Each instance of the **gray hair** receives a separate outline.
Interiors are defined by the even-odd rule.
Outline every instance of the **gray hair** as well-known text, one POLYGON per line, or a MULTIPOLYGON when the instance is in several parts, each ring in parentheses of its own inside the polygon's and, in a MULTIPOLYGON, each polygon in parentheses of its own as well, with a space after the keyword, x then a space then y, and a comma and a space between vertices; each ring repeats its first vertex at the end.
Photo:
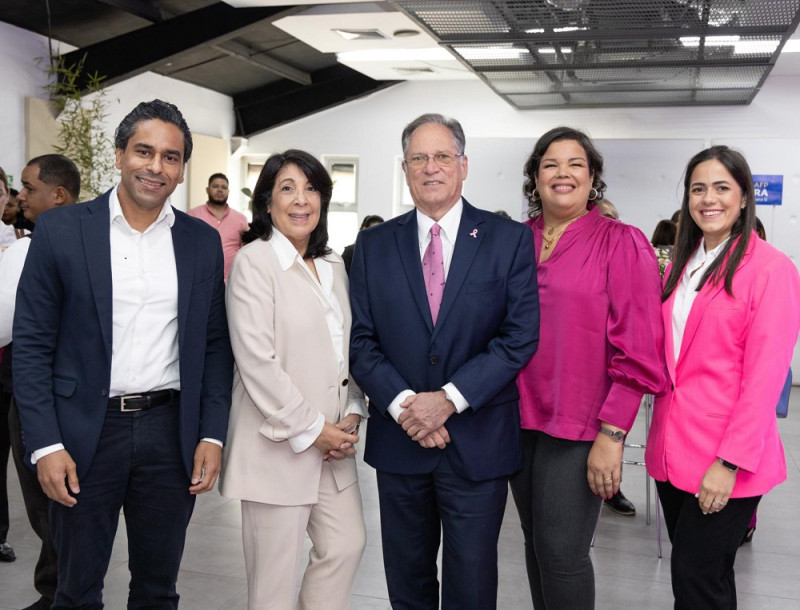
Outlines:
POLYGON ((401 139, 404 159, 408 155, 408 147, 411 136, 416 129, 426 124, 436 124, 441 125, 449 129, 453 136, 455 146, 458 154, 463 156, 465 149, 465 137, 462 126, 457 120, 435 113, 428 113, 420 116, 411 122, 404 128, 401 139))

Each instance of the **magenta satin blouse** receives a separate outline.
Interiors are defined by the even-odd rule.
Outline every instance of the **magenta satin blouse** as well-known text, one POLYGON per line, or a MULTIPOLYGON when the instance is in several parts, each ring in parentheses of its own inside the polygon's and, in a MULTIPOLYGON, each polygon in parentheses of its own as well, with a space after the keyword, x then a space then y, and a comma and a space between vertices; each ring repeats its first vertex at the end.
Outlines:
POLYGON ((518 376, 522 428, 541 431, 558 438, 593 441, 602 421, 630 431, 644 393, 662 393, 666 383, 663 328, 660 315, 660 276, 653 248, 639 229, 602 216, 595 207, 590 212, 567 227, 549 258, 544 263, 538 263, 542 242, 543 217, 527 222, 532 229, 536 254, 540 307, 540 337, 537 352, 518 376))

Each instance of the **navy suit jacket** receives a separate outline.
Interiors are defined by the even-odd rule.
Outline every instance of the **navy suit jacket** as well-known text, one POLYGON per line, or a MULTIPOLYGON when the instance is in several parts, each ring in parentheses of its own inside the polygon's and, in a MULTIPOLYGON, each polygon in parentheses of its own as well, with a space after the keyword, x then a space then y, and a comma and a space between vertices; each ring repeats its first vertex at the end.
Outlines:
MULTIPOLYGON (((84 476, 91 465, 101 433, 109 398, 112 349, 112 275, 110 255, 110 225, 109 192, 90 202, 50 210, 40 216, 20 280, 13 331, 15 396, 21 420, 28 460, 32 451, 61 442, 76 463, 78 477, 84 476)), ((225 441, 231 398, 233 360, 230 347, 224 301, 223 256, 218 232, 204 223, 176 210, 172 234, 178 278, 178 325, 180 384, 180 445, 187 476, 191 474, 194 452, 201 437, 225 441)))
POLYGON ((359 233, 350 274, 353 321, 351 336, 351 374, 371 400, 365 460, 377 469, 398 474, 431 473, 446 450, 455 473, 477 482, 510 474, 521 467, 520 428, 516 375, 532 356, 538 344, 539 312, 535 260, 529 227, 476 208, 465 201, 436 327, 432 322, 423 279, 415 210, 359 233), (386 411, 391 401, 404 389, 421 392, 437 390, 452 381, 471 406, 464 412, 452 415, 445 424, 452 441, 444 450, 421 448, 386 411))

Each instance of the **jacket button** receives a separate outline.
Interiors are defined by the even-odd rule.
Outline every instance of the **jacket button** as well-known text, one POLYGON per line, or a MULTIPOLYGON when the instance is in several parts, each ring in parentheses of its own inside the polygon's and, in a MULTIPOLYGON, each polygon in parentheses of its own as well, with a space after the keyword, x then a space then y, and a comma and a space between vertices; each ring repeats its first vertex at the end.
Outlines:
POLYGON ((429 359, 430 364, 435 365, 439 363, 439 357, 437 356, 431 356, 429 359))
POLYGON ((342 382, 342 386, 347 386, 349 382, 349 380, 348 379, 344 379, 342 382))

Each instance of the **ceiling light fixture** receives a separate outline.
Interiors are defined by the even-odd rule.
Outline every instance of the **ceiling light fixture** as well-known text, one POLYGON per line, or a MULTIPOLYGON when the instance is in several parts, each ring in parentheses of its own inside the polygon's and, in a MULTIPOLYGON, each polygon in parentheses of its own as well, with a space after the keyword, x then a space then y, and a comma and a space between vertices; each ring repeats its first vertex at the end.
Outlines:
MULTIPOLYGON (((542 47, 537 49, 538 54, 556 54, 556 49, 552 47, 542 47)), ((566 47, 561 47, 560 52, 563 54, 568 54, 573 52, 572 48, 566 47)))
POLYGON ((466 60, 470 61, 475 60, 521 59, 525 55, 530 55, 527 49, 508 47, 454 47, 454 50, 466 60))

